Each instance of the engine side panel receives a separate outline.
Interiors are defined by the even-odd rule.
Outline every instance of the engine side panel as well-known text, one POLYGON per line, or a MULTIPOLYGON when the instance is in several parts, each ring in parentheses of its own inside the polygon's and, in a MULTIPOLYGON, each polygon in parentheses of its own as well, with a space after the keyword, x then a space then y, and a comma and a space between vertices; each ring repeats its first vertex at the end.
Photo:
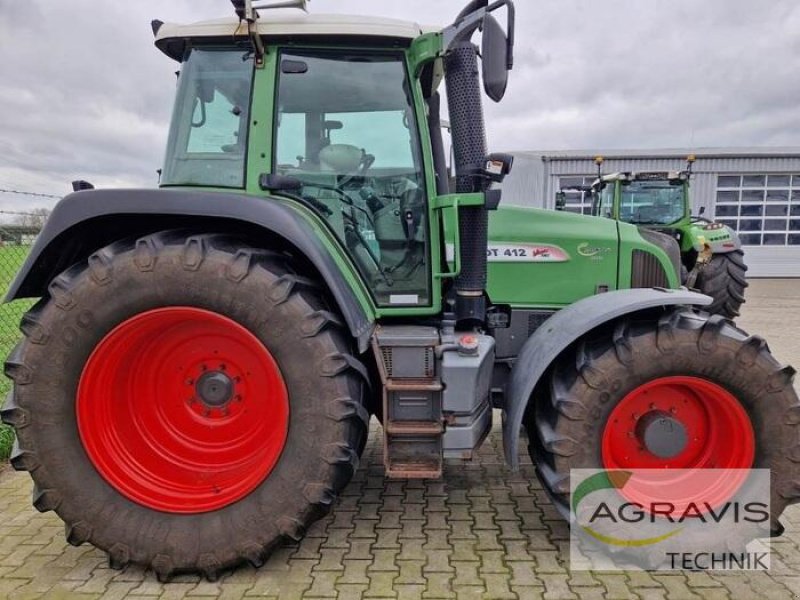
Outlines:
POLYGON ((490 214, 489 273, 488 293, 494 303, 518 306, 561 307, 600 292, 617 290, 619 286, 618 277, 619 238, 616 223, 610 220, 547 210, 503 206, 490 214))

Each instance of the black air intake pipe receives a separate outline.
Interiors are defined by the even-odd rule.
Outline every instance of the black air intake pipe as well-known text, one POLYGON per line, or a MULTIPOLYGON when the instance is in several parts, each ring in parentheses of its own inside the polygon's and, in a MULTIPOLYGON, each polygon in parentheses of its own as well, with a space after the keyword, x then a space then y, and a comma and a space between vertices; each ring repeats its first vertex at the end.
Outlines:
MULTIPOLYGON (((470 41, 455 44, 448 53, 445 62, 445 73, 455 161, 457 193, 484 192, 490 183, 478 175, 486 159, 487 150, 477 49, 470 41)), ((460 324, 483 323, 486 317, 486 307, 485 292, 487 283, 488 212, 486 207, 465 207, 460 209, 459 217, 461 272, 456 281, 456 315, 460 324)))

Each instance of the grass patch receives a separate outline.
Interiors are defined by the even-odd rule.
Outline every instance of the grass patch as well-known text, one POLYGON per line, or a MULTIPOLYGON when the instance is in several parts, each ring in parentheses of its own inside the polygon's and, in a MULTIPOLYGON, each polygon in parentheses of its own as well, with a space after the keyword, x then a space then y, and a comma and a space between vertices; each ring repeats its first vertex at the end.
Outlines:
MULTIPOLYGON (((0 361, 4 361, 21 337, 19 330, 19 324, 23 314, 32 306, 33 301, 23 300, 8 304, 0 305, 0 361)), ((30 250, 30 246, 5 246, 0 248, 0 292, 4 296, 11 282, 19 270, 30 250)), ((0 424, 0 461, 6 461, 10 455, 14 440, 13 430, 5 425, 0 424)), ((4 375, 0 374, 0 403, 2 403, 11 388, 11 383, 4 375)))
POLYGON ((2 453, 0 460, 7 461, 10 455, 14 442, 15 437, 14 434, 13 429, 6 425, 2 425, 0 428, 0 453, 2 453))

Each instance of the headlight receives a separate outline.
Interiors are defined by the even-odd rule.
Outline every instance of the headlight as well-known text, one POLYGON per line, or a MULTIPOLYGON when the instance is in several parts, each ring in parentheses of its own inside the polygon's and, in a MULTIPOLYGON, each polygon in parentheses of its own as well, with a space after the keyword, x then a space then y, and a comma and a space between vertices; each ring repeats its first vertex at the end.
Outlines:
POLYGON ((704 230, 709 231, 715 231, 723 229, 727 226, 721 223, 710 223, 710 224, 705 225, 704 230))

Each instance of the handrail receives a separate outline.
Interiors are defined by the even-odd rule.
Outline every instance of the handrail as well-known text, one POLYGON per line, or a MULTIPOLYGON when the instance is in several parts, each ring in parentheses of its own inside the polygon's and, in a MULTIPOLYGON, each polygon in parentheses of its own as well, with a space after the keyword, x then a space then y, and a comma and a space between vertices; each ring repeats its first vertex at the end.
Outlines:
MULTIPOLYGON (((456 217, 456 221, 454 229, 454 271, 450 272, 438 272, 434 275, 435 279, 455 279, 461 274, 460 237, 460 230, 458 221, 458 217, 460 204, 460 199, 456 196, 450 205, 443 205, 435 207, 438 211, 447 208, 452 208, 456 217)), ((447 262, 447 252, 445 243, 445 262, 447 262)))

